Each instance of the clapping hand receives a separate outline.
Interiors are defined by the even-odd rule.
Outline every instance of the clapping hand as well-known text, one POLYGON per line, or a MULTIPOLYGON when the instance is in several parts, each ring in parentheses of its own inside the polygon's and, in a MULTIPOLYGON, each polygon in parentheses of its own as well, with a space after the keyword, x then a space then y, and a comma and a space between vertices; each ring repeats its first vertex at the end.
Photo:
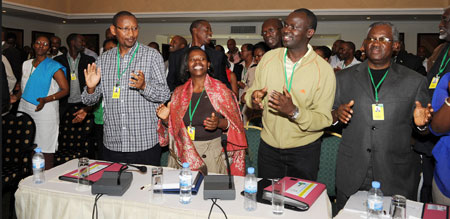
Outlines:
POLYGON ((429 121, 430 121, 432 116, 431 114, 434 110, 432 108, 430 103, 428 103, 427 107, 423 107, 419 101, 416 101, 415 104, 416 104, 416 108, 414 110, 414 122, 417 127, 421 127, 427 125, 429 121))
POLYGON ((219 124, 219 117, 217 117, 215 112, 212 112, 211 115, 211 117, 208 117, 204 120, 203 125, 204 125, 206 130, 208 130, 213 131, 217 129, 219 124))
POLYGON ((137 89, 144 90, 146 86, 144 73, 140 70, 138 70, 137 73, 131 73, 131 78, 128 80, 130 81, 129 86, 137 89))
POLYGON ((270 95, 268 105, 282 114, 286 116, 290 116, 295 110, 296 108, 297 107, 293 104, 291 95, 290 95, 285 86, 283 88, 283 93, 273 90, 270 95))
POLYGON ((333 118, 335 118, 339 120, 341 122, 345 124, 347 124, 350 120, 352 116, 353 112, 352 108, 354 104, 354 100, 351 100, 349 103, 340 105, 337 110, 333 111, 333 118))
POLYGON ((161 120, 167 124, 170 112, 170 105, 171 103, 169 102, 166 107, 164 104, 159 105, 157 109, 156 110, 157 115, 161 120))
POLYGON ((251 97, 252 101, 252 108, 258 110, 264 109, 263 108, 262 100, 267 94, 267 87, 264 88, 260 90, 256 90, 253 92, 251 97))

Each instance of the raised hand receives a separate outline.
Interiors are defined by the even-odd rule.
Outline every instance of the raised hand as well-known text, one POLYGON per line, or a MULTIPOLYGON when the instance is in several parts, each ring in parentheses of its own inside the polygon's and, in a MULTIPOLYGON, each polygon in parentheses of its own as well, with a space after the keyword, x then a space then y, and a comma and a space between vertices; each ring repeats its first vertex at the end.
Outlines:
POLYGON ((203 125, 204 125, 206 130, 210 130, 213 131, 217 129, 219 124, 219 117, 217 117, 215 112, 212 112, 211 115, 211 117, 208 117, 204 120, 203 125))
POLYGON ((414 122, 417 127, 419 127, 427 125, 429 121, 430 121, 432 116, 431 114, 434 110, 432 108, 430 103, 428 103, 427 107, 423 107, 419 101, 416 101, 415 104, 416 104, 416 108, 414 110, 414 122))
POLYGON ((170 110, 170 106, 171 102, 169 102, 166 107, 164 104, 160 104, 156 110, 156 113, 158 117, 159 118, 167 124, 169 118, 170 110))
POLYGON ((140 70, 138 70, 137 73, 131 73, 131 78, 128 80, 130 81, 129 86, 137 89, 144 90, 146 86, 144 73, 140 70))
POLYGON ((88 65, 87 69, 84 69, 84 72, 86 83, 88 90, 92 91, 93 92, 100 81, 101 77, 101 73, 100 68, 97 68, 95 63, 91 63, 93 64, 88 64, 88 65))
POLYGON ((42 109, 46 103, 46 102, 45 98, 39 98, 36 100, 40 102, 39 103, 35 110, 37 112, 41 110, 42 110, 42 109))
POLYGON ((293 104, 291 95, 290 95, 285 86, 283 88, 283 93, 273 90, 271 93, 269 97, 269 101, 268 105, 282 114, 286 116, 290 116, 294 111, 297 107, 293 104))
POLYGON ((335 118, 339 120, 341 122, 345 124, 348 124, 352 116, 353 112, 352 108, 354 104, 354 100, 351 100, 349 103, 340 105, 337 110, 333 111, 332 116, 333 114, 333 118, 335 118))
POLYGON ((264 88, 260 90, 255 90, 252 94, 252 108, 258 110, 264 109, 263 108, 262 100, 267 94, 267 87, 264 88))

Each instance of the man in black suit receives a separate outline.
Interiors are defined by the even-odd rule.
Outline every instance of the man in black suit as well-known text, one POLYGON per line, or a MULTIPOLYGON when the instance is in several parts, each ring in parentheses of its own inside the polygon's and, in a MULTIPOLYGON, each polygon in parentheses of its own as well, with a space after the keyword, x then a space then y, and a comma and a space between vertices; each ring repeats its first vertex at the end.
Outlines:
POLYGON ((423 60, 419 57, 406 51, 402 42, 399 42, 394 48, 393 58, 395 63, 402 65, 419 73, 425 76, 427 75, 425 68, 423 65, 423 60))
POLYGON ((76 107, 81 107, 74 115, 75 117, 72 122, 82 122, 91 108, 81 103, 81 92, 86 85, 84 73, 84 69, 87 69, 88 64, 94 63, 96 59, 83 53, 84 48, 83 45, 84 38, 81 34, 71 33, 67 38, 67 44, 69 48, 69 52, 65 55, 61 55, 54 58, 55 61, 57 61, 66 67, 67 71, 66 78, 69 84, 70 91, 69 95, 64 98, 60 99, 60 116, 63 117, 64 113, 71 108, 76 107))
POLYGON ((204 20, 197 20, 192 22, 190 29, 191 34, 192 38, 192 43, 188 46, 175 52, 170 54, 169 59, 169 70, 167 78, 167 83, 171 92, 178 86, 184 84, 188 80, 189 76, 186 65, 186 53, 191 46, 197 46, 202 48, 206 52, 210 59, 213 71, 212 73, 212 77, 219 80, 225 84, 230 88, 230 84, 227 78, 226 71, 226 62, 227 60, 226 55, 218 51, 213 48, 207 47, 210 43, 212 36, 212 30, 210 25, 208 21, 204 20))
POLYGON ((398 31, 390 22, 378 22, 371 25, 367 37, 363 43, 367 56, 367 60, 360 64, 341 71, 336 76, 336 93, 333 110, 333 123, 338 121, 343 124, 342 139, 339 148, 336 167, 337 209, 343 208, 348 198, 359 190, 370 190, 372 180, 380 181, 383 193, 388 196, 398 194, 414 201, 416 197, 420 176, 420 156, 411 148, 410 139, 413 129, 424 131, 431 116, 431 107, 426 87, 426 79, 419 74, 391 61, 393 46, 398 43, 398 31), (421 107, 427 103, 428 107, 421 107))

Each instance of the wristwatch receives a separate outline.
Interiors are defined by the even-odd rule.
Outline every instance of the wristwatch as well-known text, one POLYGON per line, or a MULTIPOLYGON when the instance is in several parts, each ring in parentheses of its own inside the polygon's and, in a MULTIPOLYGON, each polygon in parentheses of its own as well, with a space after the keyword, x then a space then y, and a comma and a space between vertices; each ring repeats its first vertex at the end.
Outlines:
POLYGON ((299 115, 299 110, 297 106, 294 111, 289 115, 289 118, 292 120, 296 120, 297 119, 299 115))

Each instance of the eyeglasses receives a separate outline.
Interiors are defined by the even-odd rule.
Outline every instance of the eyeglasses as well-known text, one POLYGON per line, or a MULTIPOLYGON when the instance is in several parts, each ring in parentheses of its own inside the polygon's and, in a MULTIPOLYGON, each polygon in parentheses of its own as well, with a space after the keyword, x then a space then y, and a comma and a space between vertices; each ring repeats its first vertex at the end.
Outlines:
POLYGON ((369 42, 373 42, 377 41, 381 43, 386 43, 393 42, 393 40, 389 38, 385 37, 371 38, 373 37, 367 37, 365 40, 369 42))
POLYGON ((300 30, 303 28, 301 27, 295 26, 293 25, 285 24, 284 27, 285 28, 289 30, 300 30))
POLYGON ((273 34, 274 33, 278 30, 280 29, 278 28, 270 28, 266 31, 262 31, 261 34, 261 36, 263 36, 267 35, 267 33, 273 34))
POLYGON ((133 27, 129 28, 131 27, 123 27, 115 26, 116 28, 126 33, 131 32, 129 31, 133 31, 134 32, 139 30, 139 26, 133 27))
POLYGON ((40 41, 37 41, 34 43, 38 45, 49 46, 49 43, 40 41))

